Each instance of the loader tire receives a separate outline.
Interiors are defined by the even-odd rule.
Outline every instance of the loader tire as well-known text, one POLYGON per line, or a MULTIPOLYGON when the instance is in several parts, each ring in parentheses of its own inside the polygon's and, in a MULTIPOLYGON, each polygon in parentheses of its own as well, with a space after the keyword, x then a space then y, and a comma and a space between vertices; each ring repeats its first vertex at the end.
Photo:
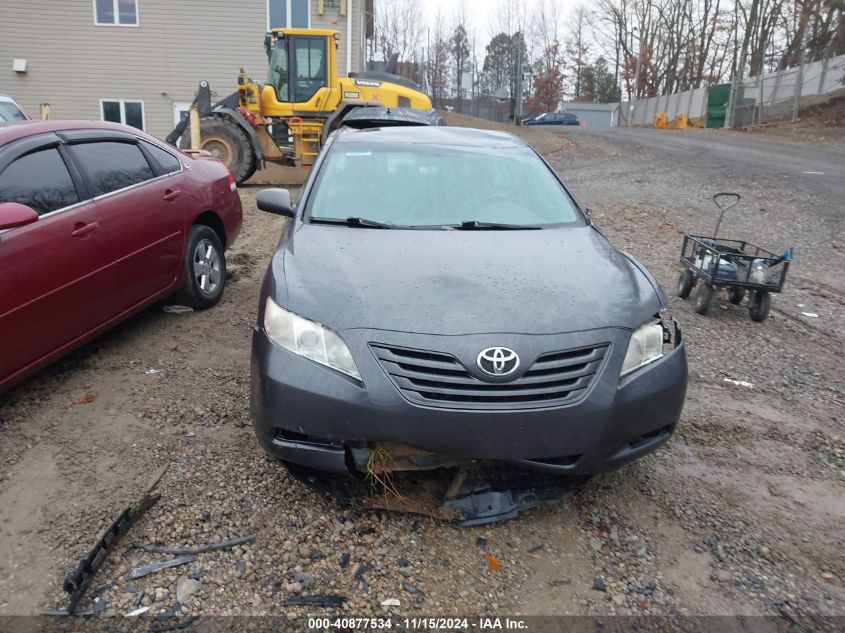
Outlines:
POLYGON ((226 165, 238 185, 242 184, 255 172, 257 164, 257 158, 247 136, 237 125, 219 117, 206 117, 201 120, 201 149, 208 151, 216 158, 226 165))

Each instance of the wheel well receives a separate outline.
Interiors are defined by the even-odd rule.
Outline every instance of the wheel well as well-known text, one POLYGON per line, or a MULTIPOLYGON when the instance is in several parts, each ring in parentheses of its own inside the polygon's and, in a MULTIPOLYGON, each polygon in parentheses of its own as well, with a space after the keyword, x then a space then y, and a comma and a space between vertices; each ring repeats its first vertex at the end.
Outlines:
POLYGON ((193 225, 205 225, 215 231, 222 243, 225 249, 227 246, 227 242, 225 226, 219 216, 214 212, 209 210, 202 213, 194 220, 193 225))

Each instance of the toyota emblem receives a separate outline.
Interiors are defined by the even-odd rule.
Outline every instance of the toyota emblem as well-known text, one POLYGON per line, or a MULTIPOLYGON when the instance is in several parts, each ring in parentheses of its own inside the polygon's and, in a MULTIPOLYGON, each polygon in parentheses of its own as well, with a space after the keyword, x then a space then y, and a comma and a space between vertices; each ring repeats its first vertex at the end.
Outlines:
POLYGON ((518 355, 513 350, 503 347, 491 347, 481 351, 477 358, 477 364, 480 370, 488 375, 498 377, 507 376, 515 372, 519 366, 520 362, 518 355))

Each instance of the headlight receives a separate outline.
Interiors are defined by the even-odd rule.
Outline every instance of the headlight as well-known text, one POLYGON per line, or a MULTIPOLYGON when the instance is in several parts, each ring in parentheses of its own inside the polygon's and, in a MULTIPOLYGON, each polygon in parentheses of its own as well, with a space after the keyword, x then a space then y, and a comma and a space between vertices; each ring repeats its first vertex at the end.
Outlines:
POLYGON ((265 304, 264 320, 264 329, 271 341, 294 353, 336 370, 362 382, 360 374, 347 346, 337 333, 317 323, 301 317, 280 307, 269 296, 265 304))
POLYGON ((625 376, 645 365, 663 357, 664 333, 663 325, 660 319, 655 318, 644 324, 632 334, 627 352, 621 370, 620 376, 625 376))

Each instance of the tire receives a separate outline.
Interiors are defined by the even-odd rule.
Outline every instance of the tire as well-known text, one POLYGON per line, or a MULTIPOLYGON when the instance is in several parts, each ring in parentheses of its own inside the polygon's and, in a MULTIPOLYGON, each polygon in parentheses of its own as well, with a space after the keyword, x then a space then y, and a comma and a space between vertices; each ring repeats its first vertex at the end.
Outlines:
POLYGON ((236 184, 240 185, 249 180, 254 174, 258 168, 257 161, 253 161, 253 164, 248 168, 243 177, 241 181, 236 180, 236 184))
POLYGON ((709 284, 703 282, 699 287, 696 295, 695 304, 695 310, 698 314, 705 315, 708 313, 716 293, 715 288, 709 284))
POLYGON ((201 149, 208 151, 216 158, 226 165, 238 185, 246 181, 254 172, 257 166, 257 158, 248 137, 244 131, 235 124, 226 119, 219 117, 206 117, 201 120, 201 149))
POLYGON ((769 292, 763 290, 761 291, 752 291, 749 298, 748 310, 751 320, 757 322, 763 322, 768 318, 771 305, 771 296, 769 292))
POLYGON ((181 289, 177 296, 179 301, 183 304, 199 310, 211 308, 218 303, 223 294, 226 278, 226 265, 224 248, 220 238, 214 230, 205 225, 193 225, 189 231, 184 256, 184 277, 181 289))
POLYGON ((685 299, 689 297, 692 290, 695 285, 696 281, 694 276, 690 270, 685 270, 680 275, 677 286, 677 296, 683 299, 685 299))
POLYGON ((743 288, 733 288, 729 290, 728 297, 731 304, 736 305, 740 305, 744 299, 746 295, 746 290, 743 288))

